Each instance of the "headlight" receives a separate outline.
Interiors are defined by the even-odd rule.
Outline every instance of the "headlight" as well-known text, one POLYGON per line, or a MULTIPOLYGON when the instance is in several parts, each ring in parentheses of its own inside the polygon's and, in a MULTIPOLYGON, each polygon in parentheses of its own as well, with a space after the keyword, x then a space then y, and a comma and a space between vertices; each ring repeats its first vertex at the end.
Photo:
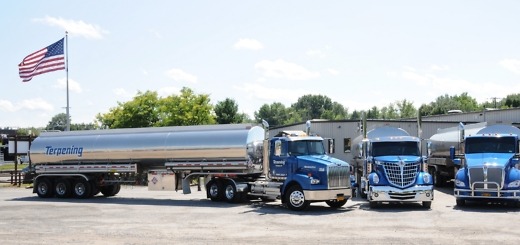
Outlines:
POLYGON ((377 174, 373 174, 375 175, 371 175, 373 176, 372 179, 375 184, 378 184, 380 179, 379 178, 377 174))
POLYGON ((423 176, 423 180, 425 184, 427 184, 431 183, 431 181, 432 179, 430 174, 426 173, 424 173, 423 176))
POLYGON ((515 180, 517 181, 514 181, 508 184, 508 187, 511 188, 516 188, 520 187, 520 180, 515 180))
POLYGON ((319 184, 320 182, 320 180, 318 179, 311 178, 310 181, 311 184, 319 184))
POLYGON ((465 183, 464 182, 459 180, 455 180, 455 185, 458 187, 465 187, 465 183))

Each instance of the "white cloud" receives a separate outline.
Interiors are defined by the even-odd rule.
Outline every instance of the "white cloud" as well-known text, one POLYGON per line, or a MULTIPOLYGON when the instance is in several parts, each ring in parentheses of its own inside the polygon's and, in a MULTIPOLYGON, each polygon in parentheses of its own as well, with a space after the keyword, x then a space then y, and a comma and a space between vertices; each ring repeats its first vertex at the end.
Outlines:
POLYGON ((158 95, 161 97, 166 97, 172 95, 176 95, 180 94, 180 89, 176 87, 163 87, 158 90, 158 95))
POLYGON ((508 70, 513 72, 515 73, 519 73, 520 75, 520 60, 514 59, 506 59, 501 61, 500 60, 500 65, 501 65, 508 70))
MULTIPOLYGON (((78 93, 82 93, 83 90, 82 89, 79 83, 74 80, 70 79, 69 80, 69 91, 78 93)), ((63 79, 58 79, 58 80, 54 86, 56 88, 66 90, 66 78, 61 78, 63 79)))
POLYGON ((292 80, 307 80, 320 77, 320 72, 313 72, 308 70, 303 67, 296 64, 285 61, 281 59, 277 59, 279 60, 271 61, 267 60, 263 60, 255 64, 255 69, 262 71, 263 76, 271 78, 282 78, 292 80))
POLYGON ((234 44, 234 48, 239 50, 243 49, 254 50, 258 50, 263 49, 263 44, 257 40, 253 39, 246 38, 242 38, 234 44))
POLYGON ((10 101, 6 100, 0 100, 0 110, 8 112, 14 112, 26 109, 29 110, 34 110, 53 111, 54 107, 48 102, 41 98, 36 98, 32 99, 27 99, 20 102, 16 104, 14 104, 10 101))
POLYGON ((324 58, 325 58, 331 49, 331 47, 327 46, 324 47, 320 49, 311 49, 306 52, 307 55, 311 57, 324 58))
POLYGON ((76 36, 80 36, 91 39, 103 39, 104 35, 110 33, 107 31, 102 29, 101 27, 81 21, 72 20, 68 19, 58 18, 46 16, 45 18, 39 19, 34 19, 34 21, 44 23, 51 26, 57 26, 68 32, 71 35, 76 36))
POLYGON ((166 75, 176 81, 181 81, 193 83, 197 83, 198 81, 197 77, 191 74, 185 72, 180 69, 175 69, 175 68, 166 72, 166 75))
POLYGON ((54 109, 54 107, 48 102, 41 98, 33 98, 35 99, 30 99, 24 100, 20 103, 19 108, 20 109, 38 110, 49 111, 53 111, 54 109))
POLYGON ((6 111, 8 112, 12 112, 16 111, 16 109, 14 105, 13 106, 12 102, 5 100, 0 100, 0 110, 6 111))
POLYGON ((445 65, 434 65, 436 64, 432 65, 431 64, 430 69, 433 71, 442 71, 449 70, 449 67, 445 65))
POLYGON ((123 88, 117 88, 113 90, 113 92, 116 96, 120 98, 127 99, 131 98, 135 95, 134 94, 130 92, 123 88))
POLYGON ((340 72, 332 68, 328 68, 327 71, 332 75, 338 75, 339 73, 340 72))
POLYGON ((298 98, 306 94, 310 94, 311 92, 301 89, 287 89, 279 88, 267 87, 257 84, 245 83, 241 86, 234 86, 233 88, 244 93, 249 97, 267 101, 270 101, 269 104, 274 101, 276 102, 289 103, 293 103, 298 100, 298 98))

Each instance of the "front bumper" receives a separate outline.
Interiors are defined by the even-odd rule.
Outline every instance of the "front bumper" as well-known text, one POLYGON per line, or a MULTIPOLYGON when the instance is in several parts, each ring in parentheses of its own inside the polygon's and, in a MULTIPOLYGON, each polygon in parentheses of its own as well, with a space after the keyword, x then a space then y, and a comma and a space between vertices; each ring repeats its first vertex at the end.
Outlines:
POLYGON ((392 187, 386 186, 370 186, 370 191, 368 197, 370 201, 393 202, 412 202, 433 201, 434 197, 433 186, 414 186, 404 189, 400 189, 392 187))
POLYGON ((350 188, 343 188, 343 189, 321 190, 304 190, 305 199, 309 201, 320 201, 337 200, 342 198, 347 199, 349 199, 352 195, 352 189, 350 188))
POLYGON ((471 198, 480 199, 501 199, 516 200, 520 200, 520 190, 511 190, 489 189, 463 189, 456 188, 454 191, 454 196, 457 198, 464 198, 473 199, 471 198))

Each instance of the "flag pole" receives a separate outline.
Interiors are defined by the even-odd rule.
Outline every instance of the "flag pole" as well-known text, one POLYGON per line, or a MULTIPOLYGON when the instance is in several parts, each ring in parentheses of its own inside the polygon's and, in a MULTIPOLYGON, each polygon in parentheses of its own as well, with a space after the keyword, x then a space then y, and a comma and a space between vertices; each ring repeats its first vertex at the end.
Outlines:
POLYGON ((66 60, 66 91, 67 95, 66 116, 66 131, 70 131, 70 123, 69 104, 69 93, 68 68, 68 33, 66 30, 65 34, 66 34, 65 38, 66 52, 65 50, 66 60))

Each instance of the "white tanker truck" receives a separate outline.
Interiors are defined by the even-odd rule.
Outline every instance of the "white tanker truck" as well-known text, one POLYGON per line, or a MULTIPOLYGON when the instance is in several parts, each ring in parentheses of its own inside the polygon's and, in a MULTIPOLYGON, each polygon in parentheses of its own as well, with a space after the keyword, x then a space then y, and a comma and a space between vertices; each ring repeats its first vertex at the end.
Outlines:
POLYGON ((315 136, 310 136, 304 132, 290 132, 268 139, 268 124, 264 122, 264 128, 248 124, 192 126, 130 129, 118 129, 43 133, 33 141, 30 150, 30 159, 34 167, 36 175, 33 181, 33 190, 39 197, 80 198, 88 198, 101 193, 106 196, 113 196, 119 192, 121 184, 134 182, 147 172, 149 189, 162 190, 178 190, 182 188, 185 194, 190 193, 190 183, 193 178, 205 176, 207 197, 214 201, 239 202, 249 197, 254 197, 269 200, 281 199, 291 210, 305 210, 311 202, 325 201, 330 207, 337 208, 343 206, 351 196, 349 164, 326 154, 323 138, 315 136))

